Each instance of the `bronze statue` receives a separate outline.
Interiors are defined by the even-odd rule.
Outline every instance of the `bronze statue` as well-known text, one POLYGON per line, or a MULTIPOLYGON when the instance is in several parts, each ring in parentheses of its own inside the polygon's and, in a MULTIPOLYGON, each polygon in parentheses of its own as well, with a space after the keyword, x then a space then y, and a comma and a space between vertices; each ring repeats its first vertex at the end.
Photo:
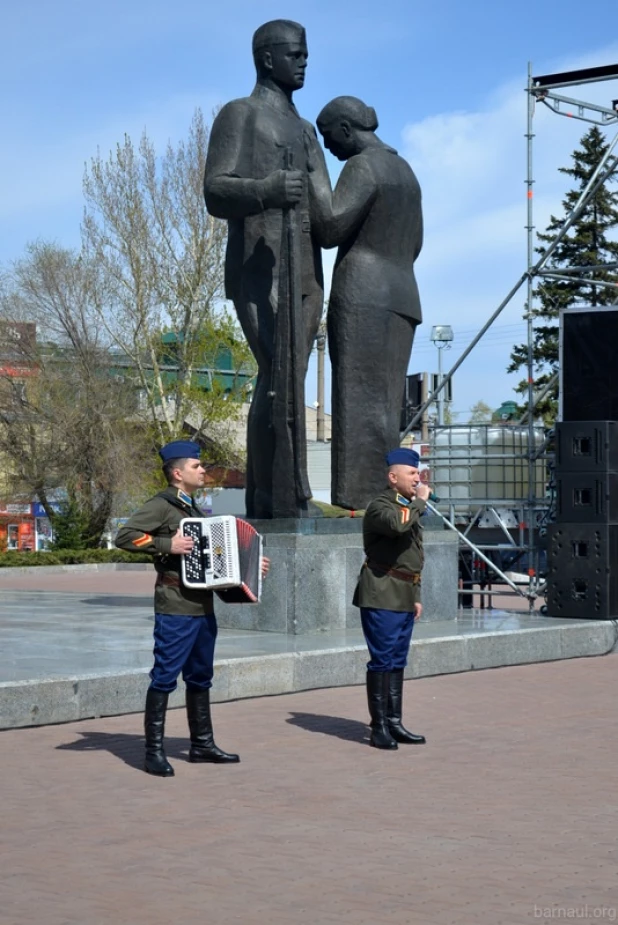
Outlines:
POLYGON ((226 295, 233 300, 243 330, 258 363, 258 375, 248 422, 247 515, 258 518, 308 516, 311 496, 307 478, 304 385, 310 352, 316 336, 323 308, 323 281, 320 249, 315 237, 307 183, 308 149, 322 172, 315 128, 300 117, 292 101, 293 92, 303 87, 308 54, 304 27, 293 21, 277 20, 262 25, 253 35, 253 53, 258 79, 251 96, 229 102, 216 117, 212 128, 205 174, 205 198, 209 213, 228 220, 228 240, 226 262, 226 295))
POLYGON ((328 338, 332 369, 332 502, 348 509, 363 509, 383 487, 384 456, 399 443, 399 426, 402 398, 416 325, 421 322, 421 307, 413 266, 421 250, 423 233, 420 186, 408 163, 374 134, 379 124, 374 110, 355 97, 343 96, 330 101, 316 120, 326 148, 345 164, 333 193, 321 153, 310 150, 310 197, 315 217, 312 224, 322 247, 338 247, 328 311, 328 338))

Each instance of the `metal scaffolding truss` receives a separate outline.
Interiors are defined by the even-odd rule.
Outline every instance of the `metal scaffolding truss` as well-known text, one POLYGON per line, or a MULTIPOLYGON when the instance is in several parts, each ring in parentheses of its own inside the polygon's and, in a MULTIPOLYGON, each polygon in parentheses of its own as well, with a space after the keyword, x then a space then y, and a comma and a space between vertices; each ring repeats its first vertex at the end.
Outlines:
MULTIPOLYGON (((535 511, 548 502, 535 493, 534 469, 547 444, 540 448, 535 443, 534 409, 554 385, 557 377, 553 377, 541 392, 535 393, 533 358, 534 337, 533 288, 538 279, 557 279, 588 284, 594 279, 595 285, 608 286, 615 291, 618 306, 618 284, 595 279, 594 274, 600 270, 615 269, 618 264, 554 269, 551 262, 555 251, 598 191, 618 170, 618 131, 608 145, 607 150, 570 212, 566 216, 556 236, 535 262, 534 253, 533 188, 535 182, 533 172, 534 114, 538 104, 542 104, 558 115, 608 128, 618 124, 618 98, 607 107, 566 96, 556 91, 569 87, 614 80, 618 80, 618 64, 533 77, 529 63, 527 91, 527 225, 527 268, 485 324, 418 410, 403 433, 403 438, 417 427, 427 410, 446 387, 456 372, 521 288, 526 287, 525 316, 527 323, 527 366, 528 382, 527 409, 519 423, 527 423, 529 435, 528 443, 529 493, 525 503, 529 583, 527 591, 512 586, 518 593, 527 598, 531 609, 542 588, 535 579, 538 561, 538 541, 535 535, 535 511)), ((465 537, 465 544, 472 547, 484 561, 489 562, 485 555, 465 537)), ((481 503, 481 509, 491 508, 493 502, 488 498, 481 503)), ((447 517, 440 513, 448 528, 457 529, 447 517)))

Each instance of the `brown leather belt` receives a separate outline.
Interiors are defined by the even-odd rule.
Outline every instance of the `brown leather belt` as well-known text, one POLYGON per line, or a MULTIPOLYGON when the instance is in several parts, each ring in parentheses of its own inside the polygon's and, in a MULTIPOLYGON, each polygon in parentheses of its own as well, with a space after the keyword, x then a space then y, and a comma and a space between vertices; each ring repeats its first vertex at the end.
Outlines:
POLYGON ((171 574, 158 574, 156 579, 155 586, 161 586, 180 587, 181 582, 179 576, 171 574))
POLYGON ((407 572, 374 562, 366 560, 363 566, 371 569, 396 578, 414 585, 421 585, 421 573, 413 573, 407 572))

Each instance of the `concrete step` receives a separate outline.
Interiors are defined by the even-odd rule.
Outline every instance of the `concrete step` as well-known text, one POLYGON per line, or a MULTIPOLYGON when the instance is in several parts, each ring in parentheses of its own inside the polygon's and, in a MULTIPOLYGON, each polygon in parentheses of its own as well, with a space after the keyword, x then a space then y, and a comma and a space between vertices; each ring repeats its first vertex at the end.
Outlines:
MULTIPOLYGON (((117 612, 105 624, 87 627, 66 617, 63 624, 46 619, 51 597, 45 594, 45 614, 34 615, 19 627, 0 621, 0 640, 5 654, 0 663, 0 728, 42 725, 142 711, 148 681, 152 646, 147 606, 135 606, 119 621, 117 612), (28 669, 27 646, 45 639, 46 629, 49 640, 47 665, 40 659, 28 669), (123 638, 135 641, 128 667, 123 638), (21 652, 21 657, 11 657, 11 636, 13 653, 21 652), (133 628, 136 636, 126 635, 133 628)), ((406 679, 572 658, 604 655, 616 650, 618 628, 615 621, 572 621, 501 611, 471 611, 451 620, 416 625, 406 679)), ((224 701, 364 683, 367 652, 360 630, 297 637, 273 633, 226 631, 220 633, 212 700, 224 701)), ((184 698, 182 682, 170 701, 172 706, 182 706, 184 698)))

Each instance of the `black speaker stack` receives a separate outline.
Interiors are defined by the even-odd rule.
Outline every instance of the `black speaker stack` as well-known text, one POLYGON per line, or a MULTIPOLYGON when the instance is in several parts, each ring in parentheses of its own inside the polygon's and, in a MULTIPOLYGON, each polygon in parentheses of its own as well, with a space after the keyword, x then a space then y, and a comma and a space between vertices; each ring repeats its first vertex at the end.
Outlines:
POLYGON ((555 424, 555 449, 556 522, 548 528, 547 610, 550 616, 585 619, 618 619, 618 418, 618 376, 618 310, 564 312, 561 328, 561 368, 562 422, 555 424))

